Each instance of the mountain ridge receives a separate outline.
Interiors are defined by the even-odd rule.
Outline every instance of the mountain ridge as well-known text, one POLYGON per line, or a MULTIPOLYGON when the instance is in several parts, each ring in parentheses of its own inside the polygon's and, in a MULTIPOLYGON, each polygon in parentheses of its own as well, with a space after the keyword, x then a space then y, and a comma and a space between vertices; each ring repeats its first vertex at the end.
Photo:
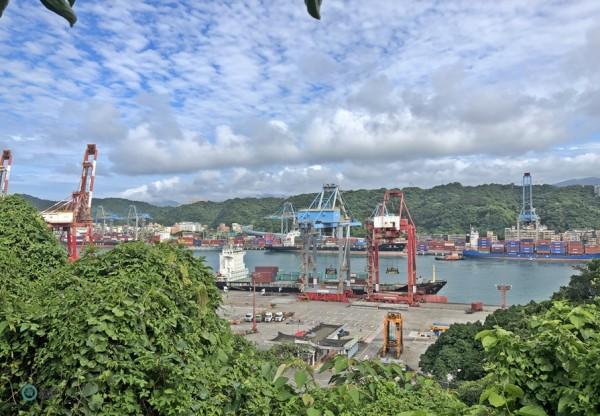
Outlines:
POLYGON ((587 177, 583 178, 575 178, 567 180, 562 181, 554 184, 554 186, 562 187, 567 186, 587 186, 600 185, 600 178, 596 177, 587 177))
MULTIPOLYGON (((404 188, 407 203, 419 233, 465 233, 472 224, 481 231, 492 230, 502 235, 504 228, 514 225, 521 205, 521 187, 513 184, 506 185, 490 184, 465 187, 458 182, 425 189, 414 187, 404 188)), ((153 221, 165 225, 171 225, 176 222, 189 221, 200 222, 214 227, 221 223, 229 224, 233 222, 253 225, 258 230, 279 231, 279 222, 264 218, 280 209, 284 201, 291 201, 296 208, 307 207, 316 194, 300 194, 288 197, 234 198, 221 202, 199 201, 174 207, 160 207, 149 203, 121 198, 95 198, 93 202, 93 213, 101 204, 107 214, 115 214, 126 220, 130 205, 135 203, 138 213, 149 214, 153 221)), ((551 185, 534 185, 533 192, 534 205, 544 224, 558 231, 579 228, 589 228, 600 229, 600 197, 595 197, 592 186, 574 186, 558 187, 551 185)), ((382 198, 385 188, 343 191, 344 198, 355 218, 362 221, 370 215, 376 205, 382 198)), ((54 202, 26 195, 21 195, 38 209, 46 208, 54 202)))

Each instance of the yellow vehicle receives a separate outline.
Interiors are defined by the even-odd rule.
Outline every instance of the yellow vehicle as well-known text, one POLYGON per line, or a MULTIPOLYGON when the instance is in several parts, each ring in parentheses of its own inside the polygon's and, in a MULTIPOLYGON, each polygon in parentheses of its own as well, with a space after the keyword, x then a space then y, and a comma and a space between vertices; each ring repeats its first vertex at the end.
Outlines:
POLYGON ((433 322, 433 323, 430 328, 431 330, 432 331, 438 336, 442 333, 449 329, 449 324, 445 323, 437 322, 433 322))

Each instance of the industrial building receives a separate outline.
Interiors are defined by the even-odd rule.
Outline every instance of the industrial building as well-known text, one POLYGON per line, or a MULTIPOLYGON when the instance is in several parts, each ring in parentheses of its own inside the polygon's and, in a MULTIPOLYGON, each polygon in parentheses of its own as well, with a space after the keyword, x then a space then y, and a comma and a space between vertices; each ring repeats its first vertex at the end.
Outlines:
POLYGON ((294 335, 290 335, 278 332, 277 336, 269 341, 270 343, 281 344, 295 344, 307 347, 309 353, 304 357, 309 364, 313 365, 332 355, 344 355, 351 359, 357 353, 359 348, 358 339, 347 336, 342 336, 342 334, 349 334, 344 330, 343 325, 321 323, 305 332, 299 332, 294 335))

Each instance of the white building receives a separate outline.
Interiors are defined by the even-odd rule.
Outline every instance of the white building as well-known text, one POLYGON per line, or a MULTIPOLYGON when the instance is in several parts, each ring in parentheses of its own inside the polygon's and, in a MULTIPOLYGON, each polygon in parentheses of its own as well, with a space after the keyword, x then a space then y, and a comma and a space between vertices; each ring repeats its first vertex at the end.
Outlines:
POLYGON ((171 228, 171 234, 176 234, 180 232, 200 232, 204 231, 206 227, 203 225, 199 223, 193 222, 179 222, 181 223, 177 223, 172 227, 171 228))

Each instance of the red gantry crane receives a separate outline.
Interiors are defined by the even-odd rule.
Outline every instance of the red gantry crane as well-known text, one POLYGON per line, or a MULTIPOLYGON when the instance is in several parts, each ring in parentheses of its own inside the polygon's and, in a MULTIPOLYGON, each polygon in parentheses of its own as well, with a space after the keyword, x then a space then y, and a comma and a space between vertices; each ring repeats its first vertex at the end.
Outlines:
POLYGON ((415 305, 420 302, 447 302, 447 298, 443 296, 430 295, 418 292, 416 278, 416 228, 406 204, 404 193, 398 190, 387 190, 384 195, 383 201, 378 205, 373 215, 366 222, 367 235, 368 289, 367 299, 373 301, 400 303, 406 303, 410 305, 415 305), (406 238, 407 267, 407 293, 387 292, 380 292, 379 245, 386 243, 394 243, 403 238, 406 238), (390 211, 392 204, 397 211, 390 211))
POLYGON ((86 234, 85 238, 90 246, 92 243, 92 229, 93 223, 91 207, 96 168, 97 154, 97 149, 95 144, 87 144, 83 159, 81 181, 78 190, 72 193, 69 198, 58 202, 41 213, 47 224, 52 228, 66 234, 67 250, 69 261, 75 261, 79 257, 77 249, 77 228, 86 228, 86 234))
POLYGON ((10 150, 6 149, 2 151, 2 156, 0 160, 0 196, 8 195, 8 190, 10 174, 12 163, 12 154, 10 150))

